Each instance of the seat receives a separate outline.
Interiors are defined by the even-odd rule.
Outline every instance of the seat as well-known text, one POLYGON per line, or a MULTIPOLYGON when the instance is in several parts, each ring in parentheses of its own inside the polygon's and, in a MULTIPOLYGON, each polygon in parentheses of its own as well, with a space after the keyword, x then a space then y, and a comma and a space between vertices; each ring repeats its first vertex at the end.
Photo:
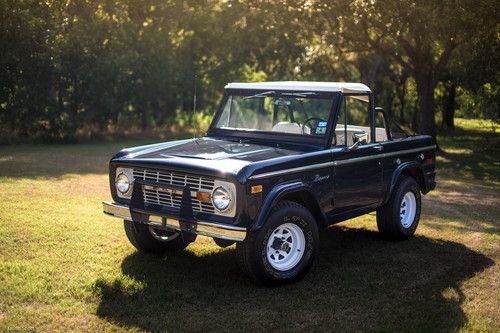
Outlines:
POLYGON ((310 134, 311 129, 307 126, 304 127, 304 133, 302 131, 302 125, 298 124, 299 123, 282 122, 278 122, 277 124, 273 126, 272 131, 289 133, 293 134, 310 134))

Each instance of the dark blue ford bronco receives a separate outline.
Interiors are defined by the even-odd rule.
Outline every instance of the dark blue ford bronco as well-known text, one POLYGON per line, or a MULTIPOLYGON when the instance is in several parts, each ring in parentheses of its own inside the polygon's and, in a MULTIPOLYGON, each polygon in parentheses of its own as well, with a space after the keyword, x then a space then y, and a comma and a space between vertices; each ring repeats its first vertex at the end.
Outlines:
POLYGON ((221 104, 205 136, 200 138, 162 143, 121 150, 110 162, 110 188, 114 202, 104 202, 104 212, 124 220, 125 232, 131 243, 140 251, 154 253, 182 250, 199 235, 212 237, 218 245, 225 247, 236 243, 237 252, 244 268, 255 281, 264 284, 276 284, 298 280, 308 272, 318 251, 320 230, 327 226, 376 210, 378 230, 384 237, 397 240, 412 237, 418 224, 421 210, 421 195, 435 188, 435 142, 428 136, 407 134, 392 124, 382 109, 375 106, 373 94, 367 86, 357 83, 303 82, 265 82, 261 83, 232 83, 227 85, 221 104))

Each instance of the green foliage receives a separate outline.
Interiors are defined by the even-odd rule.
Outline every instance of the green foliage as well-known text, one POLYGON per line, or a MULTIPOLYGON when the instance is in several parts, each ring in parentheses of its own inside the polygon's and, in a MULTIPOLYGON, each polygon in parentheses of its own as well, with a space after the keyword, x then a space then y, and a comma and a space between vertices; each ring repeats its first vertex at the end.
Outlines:
POLYGON ((462 115, 498 119, 498 72, 499 34, 496 26, 497 6, 490 0, 478 3, 425 1, 417 3, 388 1, 364 2, 346 0, 335 2, 288 1, 248 2, 213 0, 167 1, 95 0, 71 2, 55 1, 35 2, 27 0, 12 1, 0 0, 0 142, 24 140, 65 141, 134 129, 150 132, 154 128, 176 127, 181 132, 195 127, 206 128, 209 116, 214 113, 225 83, 232 81, 296 80, 342 81, 361 81, 373 88, 379 104, 403 124, 417 128, 429 115, 422 112, 433 105, 432 87, 439 81, 453 82, 458 87, 457 104, 462 115), (192 116, 195 86, 197 93, 197 114, 192 116), (422 88, 428 77, 432 79, 427 88, 422 88))
POLYGON ((490 119, 493 120, 492 126, 498 126, 500 123, 500 87, 497 85, 493 86, 489 83, 486 83, 478 89, 476 94, 462 88, 459 89, 458 104, 458 108, 457 112, 459 116, 470 118, 490 119))
POLYGON ((251 66, 247 64, 246 63, 243 67, 243 71, 244 79, 245 82, 262 82, 267 80, 267 75, 264 71, 256 69, 256 66, 251 66))

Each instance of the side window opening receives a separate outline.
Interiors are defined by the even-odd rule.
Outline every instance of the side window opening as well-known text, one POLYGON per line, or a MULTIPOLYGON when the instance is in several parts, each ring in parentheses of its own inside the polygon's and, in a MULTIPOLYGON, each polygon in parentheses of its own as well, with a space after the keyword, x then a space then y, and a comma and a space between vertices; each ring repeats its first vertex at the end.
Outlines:
POLYGON ((334 140, 333 144, 339 146, 351 146, 354 142, 354 134, 366 133, 368 137, 367 142, 371 142, 370 119, 370 110, 369 95, 354 95, 352 96, 344 96, 335 131, 334 140))
POLYGON ((401 140, 406 138, 409 136, 397 123, 392 120, 387 118, 382 108, 376 106, 375 111, 375 124, 376 142, 393 141, 401 140))
POLYGON ((382 142, 387 141, 389 140, 387 131, 387 127, 383 114, 379 112, 375 112, 375 141, 378 142, 382 142))
MULTIPOLYGON (((410 135, 398 125, 392 121, 390 121, 389 128, 389 129, 391 136, 390 140, 401 140, 405 139, 410 135)), ((408 131, 411 132, 411 130, 408 131)))

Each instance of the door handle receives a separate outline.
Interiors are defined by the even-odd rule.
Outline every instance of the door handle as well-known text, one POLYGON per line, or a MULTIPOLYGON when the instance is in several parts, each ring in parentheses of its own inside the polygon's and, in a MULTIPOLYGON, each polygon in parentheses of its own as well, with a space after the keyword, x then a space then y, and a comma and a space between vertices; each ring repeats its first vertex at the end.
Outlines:
POLYGON ((377 145, 379 146, 374 146, 373 149, 380 151, 381 151, 385 148, 381 145, 377 145))

